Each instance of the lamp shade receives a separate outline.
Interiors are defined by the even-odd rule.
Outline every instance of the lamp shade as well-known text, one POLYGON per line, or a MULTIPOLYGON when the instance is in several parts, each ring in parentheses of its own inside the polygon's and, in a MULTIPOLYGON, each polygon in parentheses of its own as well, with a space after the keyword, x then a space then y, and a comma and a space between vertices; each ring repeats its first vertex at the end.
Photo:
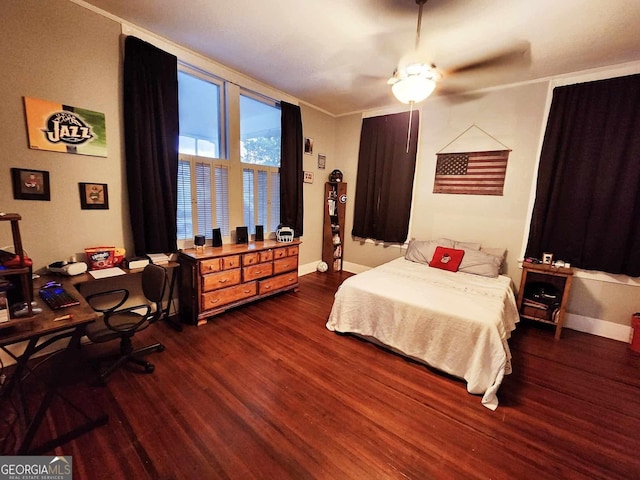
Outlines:
POLYGON ((400 79, 392 85, 392 91, 395 97, 401 102, 406 104, 419 102, 425 99, 434 91, 436 84, 434 80, 421 74, 413 74, 400 79))

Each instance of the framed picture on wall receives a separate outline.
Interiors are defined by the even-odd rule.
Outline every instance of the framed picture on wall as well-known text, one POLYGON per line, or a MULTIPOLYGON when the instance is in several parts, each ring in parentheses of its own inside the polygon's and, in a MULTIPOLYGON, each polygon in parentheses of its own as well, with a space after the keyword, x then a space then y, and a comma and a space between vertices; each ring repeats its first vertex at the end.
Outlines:
POLYGON ((17 168, 11 168, 14 199, 27 200, 35 200, 50 201, 50 192, 49 171, 34 170, 17 168))
POLYGON ((326 155, 322 154, 318 154, 318 169, 325 169, 326 167, 326 155))
POLYGON ((79 183, 81 207, 83 209, 109 209, 108 196, 108 188, 107 184, 95 183, 79 183))
POLYGON ((309 137, 305 137, 304 144, 304 153, 310 155, 314 154, 313 153, 313 139, 309 137))

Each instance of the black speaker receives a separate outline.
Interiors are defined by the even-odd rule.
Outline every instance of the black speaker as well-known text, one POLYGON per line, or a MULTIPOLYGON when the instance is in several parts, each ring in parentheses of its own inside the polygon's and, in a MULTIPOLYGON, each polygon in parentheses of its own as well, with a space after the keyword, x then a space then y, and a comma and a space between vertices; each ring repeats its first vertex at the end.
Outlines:
POLYGON ((255 241, 264 241, 264 227, 261 225, 256 225, 255 236, 255 241))
POLYGON ((239 244, 244 244, 248 243, 248 227, 244 226, 240 227, 236 227, 236 243, 239 244))
POLYGON ((205 236, 203 235, 196 235, 194 238, 194 245, 197 246, 205 246, 205 236))
POLYGON ((216 228, 212 230, 212 246, 215 247, 221 247, 222 245, 221 229, 220 228, 216 228))

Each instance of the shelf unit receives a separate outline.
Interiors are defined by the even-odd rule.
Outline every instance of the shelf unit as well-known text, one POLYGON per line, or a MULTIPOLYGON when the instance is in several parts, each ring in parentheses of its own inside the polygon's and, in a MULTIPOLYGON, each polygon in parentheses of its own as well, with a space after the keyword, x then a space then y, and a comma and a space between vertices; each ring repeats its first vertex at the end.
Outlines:
POLYGON ((343 267, 344 245, 343 241, 345 237, 344 225, 345 221, 345 213, 347 197, 347 184, 343 182, 326 182, 324 193, 325 197, 324 206, 324 218, 323 237, 322 260, 327 264, 329 272, 341 271, 343 267))
POLYGON ((560 339, 562 329, 573 276, 573 268, 557 267, 550 264, 537 264, 524 262, 522 268, 522 274, 520 286, 518 293, 517 305, 521 317, 527 319, 555 326, 555 340, 560 339), (558 292, 557 299, 545 298, 533 298, 528 292, 529 286, 534 283, 545 285, 558 292))
MULTIPOLYGON (((24 252, 22 244, 19 223, 21 215, 14 213, 0 215, 0 222, 9 221, 11 224, 14 252, 19 258, 19 264, 17 267, 4 270, 0 270, 0 278, 11 276, 19 276, 22 290, 22 298, 27 302, 28 308, 28 317, 20 320, 29 321, 33 315, 31 302, 33 293, 32 272, 31 266, 26 265, 24 252)), ((10 322, 0 323, 0 328, 2 328, 16 325, 16 320, 12 319, 10 322)))

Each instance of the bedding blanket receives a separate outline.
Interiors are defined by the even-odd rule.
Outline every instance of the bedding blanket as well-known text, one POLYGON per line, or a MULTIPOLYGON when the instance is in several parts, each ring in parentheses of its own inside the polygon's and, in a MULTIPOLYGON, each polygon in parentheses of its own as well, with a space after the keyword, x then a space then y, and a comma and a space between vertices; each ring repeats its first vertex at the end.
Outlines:
POLYGON ((505 374, 511 373, 511 355, 507 341, 519 318, 510 278, 505 276, 491 278, 466 273, 445 271, 399 258, 371 270, 351 277, 344 281, 336 293, 332 310, 326 325, 329 330, 370 337, 398 352, 467 381, 467 392, 483 395, 482 404, 494 411, 498 406, 497 391, 505 374))

